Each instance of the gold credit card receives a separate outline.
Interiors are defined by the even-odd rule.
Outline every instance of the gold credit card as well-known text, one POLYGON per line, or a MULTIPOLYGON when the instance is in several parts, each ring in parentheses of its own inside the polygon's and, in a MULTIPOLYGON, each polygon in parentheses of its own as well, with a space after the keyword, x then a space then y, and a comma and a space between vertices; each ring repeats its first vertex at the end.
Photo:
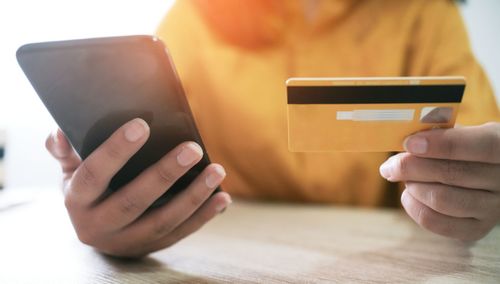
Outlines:
POLYGON ((291 78, 286 81, 287 90, 288 132, 289 150, 295 152, 321 152, 330 151, 369 152, 402 151, 404 139, 415 132, 435 128, 449 128, 454 126, 465 87, 465 77, 372 77, 368 78, 291 78))

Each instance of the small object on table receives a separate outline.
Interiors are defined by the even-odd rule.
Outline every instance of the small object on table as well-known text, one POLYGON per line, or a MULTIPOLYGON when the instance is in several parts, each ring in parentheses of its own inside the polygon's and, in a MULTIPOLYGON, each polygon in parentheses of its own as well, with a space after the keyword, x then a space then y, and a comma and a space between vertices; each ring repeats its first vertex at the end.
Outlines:
POLYGON ((6 135, 6 131, 2 129, 0 129, 0 189, 3 189, 5 185, 5 171, 4 160, 5 155, 6 135))

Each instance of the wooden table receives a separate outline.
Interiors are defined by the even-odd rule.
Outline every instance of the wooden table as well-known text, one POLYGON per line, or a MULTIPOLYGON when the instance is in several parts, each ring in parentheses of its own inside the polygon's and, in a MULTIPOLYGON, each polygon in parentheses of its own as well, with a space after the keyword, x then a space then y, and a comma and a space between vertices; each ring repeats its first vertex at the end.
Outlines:
POLYGON ((496 227, 486 238, 471 246, 428 233, 417 226, 400 210, 366 209, 308 205, 254 203, 238 201, 200 231, 168 249, 155 253, 140 261, 126 261, 103 256, 78 241, 74 233, 64 208, 61 197, 51 193, 31 201, 0 209, 0 283, 81 283, 110 282, 127 283, 205 282, 261 282, 265 283, 296 282, 465 282, 500 282, 500 226, 496 227))

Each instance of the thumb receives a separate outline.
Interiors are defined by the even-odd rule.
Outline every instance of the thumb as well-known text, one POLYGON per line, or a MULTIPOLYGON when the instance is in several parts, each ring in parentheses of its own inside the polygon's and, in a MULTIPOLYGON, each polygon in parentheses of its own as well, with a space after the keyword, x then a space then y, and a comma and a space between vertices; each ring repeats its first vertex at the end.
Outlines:
POLYGON ((46 140, 45 145, 50 154, 60 163, 64 173, 72 172, 78 167, 81 162, 81 160, 71 146, 69 142, 61 130, 57 129, 48 136, 46 140))

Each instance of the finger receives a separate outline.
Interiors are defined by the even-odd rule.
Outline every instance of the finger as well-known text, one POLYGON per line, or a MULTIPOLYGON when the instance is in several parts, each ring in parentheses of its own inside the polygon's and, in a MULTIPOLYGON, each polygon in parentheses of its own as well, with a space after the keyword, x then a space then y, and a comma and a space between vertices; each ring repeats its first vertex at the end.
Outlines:
POLYGON ((73 149, 60 129, 59 129, 54 133, 50 134, 47 138, 45 144, 46 148, 53 157, 58 161, 62 168, 63 174, 71 174, 74 172, 81 162, 81 160, 73 149))
POLYGON ((200 229, 204 225, 220 213, 232 202, 228 193, 220 192, 213 196, 189 218, 168 235, 157 241, 147 248, 147 252, 151 252, 166 248, 174 244, 200 229))
POLYGON ((406 184, 406 189, 409 194, 417 200, 435 211, 445 215, 462 218, 491 219, 492 215, 499 216, 500 206, 500 199, 497 194, 488 191, 467 189, 439 184, 433 183, 418 183, 410 182, 406 184), (496 214, 492 214, 494 210, 496 214))
POLYGON ((139 217, 151 204, 161 196, 182 176, 203 157, 203 152, 200 146, 193 142, 185 142, 172 150, 160 160, 150 167, 128 184, 110 196, 101 203, 95 207, 96 214, 102 216, 101 221, 112 231, 125 226, 129 224, 139 217))
POLYGON ((135 239, 135 236, 131 236, 131 232, 126 230, 115 234, 111 240, 96 246, 100 251, 107 254, 115 256, 130 257, 136 258, 145 256, 147 254, 172 245, 200 228, 228 206, 231 202, 230 196, 224 192, 220 192, 214 195, 197 210, 194 214, 171 233, 156 241, 152 241, 144 238, 140 240, 135 239))
POLYGON ((402 204, 405 210, 412 219, 421 226, 426 229, 437 234, 465 241, 473 241, 482 238, 491 228, 490 226, 486 226, 486 223, 473 218, 461 218, 451 217, 437 212, 420 202, 405 190, 401 198, 402 204))
POLYGON ((500 184, 500 165, 482 163, 432 159, 418 157, 408 153, 400 153, 390 158, 380 166, 380 172, 382 176, 392 182, 398 181, 434 182, 466 188, 482 189, 494 191, 499 191, 498 185, 500 184))
POLYGON ((442 159, 470 161, 489 163, 500 163, 500 123, 489 123, 479 126, 445 129, 437 129, 418 133, 408 137, 404 143, 404 148, 411 153, 423 157, 442 159))
POLYGON ((76 170, 72 181, 70 194, 74 195, 75 200, 85 205, 90 205, 101 195, 107 187, 111 179, 123 166, 144 144, 149 136, 149 128, 147 124, 144 120, 137 118, 128 122, 116 131, 102 144, 84 160, 76 170))
POLYGON ((168 203, 144 216, 123 230, 130 232, 130 237, 138 242, 142 242, 145 236, 150 241, 156 241, 167 235, 192 215, 210 196, 225 177, 225 172, 221 165, 215 164, 211 164, 183 191, 168 203))

